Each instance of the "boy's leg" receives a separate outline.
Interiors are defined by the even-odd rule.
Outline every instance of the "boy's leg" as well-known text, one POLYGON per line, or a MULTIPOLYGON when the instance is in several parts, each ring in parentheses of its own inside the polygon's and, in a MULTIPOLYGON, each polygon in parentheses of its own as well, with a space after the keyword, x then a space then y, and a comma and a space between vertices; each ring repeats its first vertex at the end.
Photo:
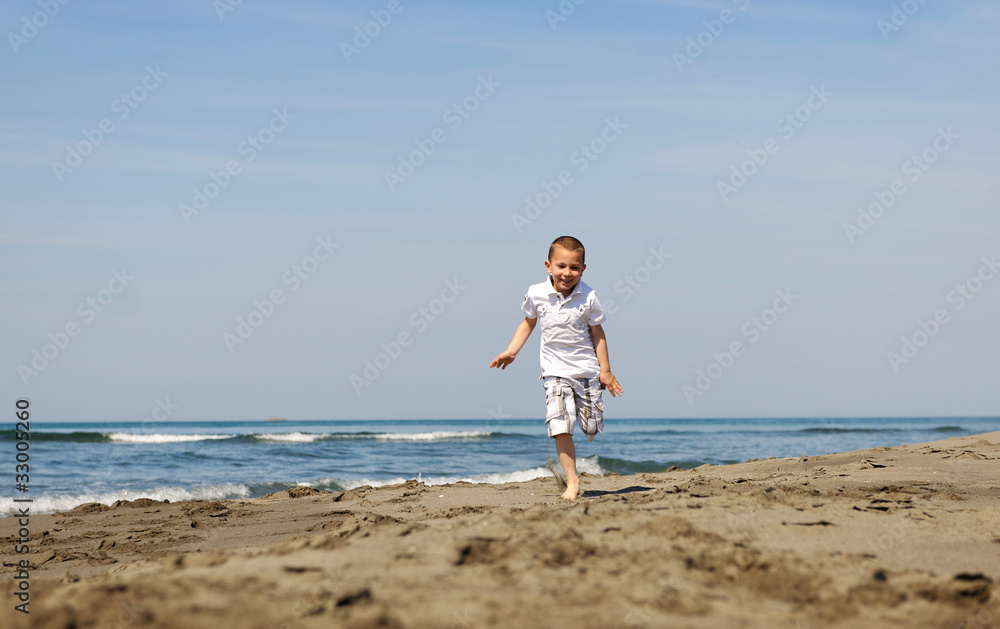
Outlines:
POLYGON ((567 490, 562 494, 562 498, 569 500, 575 500, 578 496, 580 492, 580 480, 577 472, 575 460, 575 446, 571 434, 559 434, 554 437, 558 456, 566 476, 567 490))
POLYGON ((575 448, 572 437, 573 426, 576 421, 576 407, 572 382, 556 377, 546 377, 544 381, 546 392, 546 422, 549 436, 555 440, 556 448, 559 459, 566 476, 567 487, 562 497, 569 500, 575 500, 579 492, 580 482, 575 463, 575 448))

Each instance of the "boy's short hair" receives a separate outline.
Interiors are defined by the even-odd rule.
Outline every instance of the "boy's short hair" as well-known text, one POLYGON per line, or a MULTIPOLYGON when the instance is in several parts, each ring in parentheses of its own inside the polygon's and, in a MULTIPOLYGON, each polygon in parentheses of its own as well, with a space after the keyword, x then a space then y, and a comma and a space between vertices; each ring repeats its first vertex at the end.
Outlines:
POLYGON ((585 247, 577 238, 570 236, 561 236, 553 241, 550 246, 548 254, 548 259, 551 260, 555 249, 557 246, 572 252, 580 251, 581 255, 581 264, 585 264, 585 247))

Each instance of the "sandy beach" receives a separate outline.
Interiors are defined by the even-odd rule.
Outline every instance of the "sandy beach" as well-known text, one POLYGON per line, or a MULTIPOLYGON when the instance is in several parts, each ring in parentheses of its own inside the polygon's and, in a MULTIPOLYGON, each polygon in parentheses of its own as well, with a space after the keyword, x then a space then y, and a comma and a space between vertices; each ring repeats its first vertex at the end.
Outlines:
POLYGON ((559 499, 555 479, 497 485, 460 484, 430 487, 417 482, 331 493, 303 487, 255 499, 169 503, 144 499, 110 506, 89 503, 67 512, 30 517, 31 553, 16 556, 17 518, 0 519, 3 542, 3 627, 67 628, 112 627, 260 627, 288 629, 318 627, 788 627, 1000 627, 1000 432, 920 444, 803 458, 754 460, 739 464, 626 476, 584 477, 584 495, 573 504, 559 499), (15 612, 17 559, 30 558, 30 615, 15 612))

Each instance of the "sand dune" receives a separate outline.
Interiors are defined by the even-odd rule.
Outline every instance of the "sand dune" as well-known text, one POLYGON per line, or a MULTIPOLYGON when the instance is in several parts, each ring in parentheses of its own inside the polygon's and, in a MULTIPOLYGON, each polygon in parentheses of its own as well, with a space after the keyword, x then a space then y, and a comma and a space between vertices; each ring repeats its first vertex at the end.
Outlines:
POLYGON ((922 444, 797 459, 772 459, 624 477, 585 477, 583 498, 572 504, 559 499, 554 479, 499 485, 458 484, 431 488, 417 482, 331 494, 303 488, 248 500, 166 503, 144 499, 110 506, 86 504, 67 513, 32 516, 31 616, 14 612, 14 573, 16 518, 0 519, 3 542, 3 627, 263 627, 284 629, 319 627, 789 627, 1000 627, 1000 438, 999 432, 922 444))

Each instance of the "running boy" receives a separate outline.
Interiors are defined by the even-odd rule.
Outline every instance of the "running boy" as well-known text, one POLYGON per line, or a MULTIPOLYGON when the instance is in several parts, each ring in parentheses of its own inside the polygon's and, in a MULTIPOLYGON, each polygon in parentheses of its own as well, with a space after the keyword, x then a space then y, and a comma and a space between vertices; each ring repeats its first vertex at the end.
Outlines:
POLYGON ((603 413, 602 392, 605 388, 615 397, 624 392, 610 369, 605 334, 601 325, 605 318, 604 311, 593 290, 580 280, 585 267, 585 248, 575 237, 563 236, 555 240, 550 246, 545 266, 550 275, 548 281, 530 286, 522 304, 525 319, 520 323, 508 348, 494 359, 490 366, 504 369, 512 363, 540 319, 541 323, 540 361, 546 394, 546 421, 549 437, 554 438, 559 459, 566 476, 567 487, 561 498, 574 501, 580 493, 580 480, 576 470, 575 449, 572 437, 574 425, 578 422, 590 441, 603 430, 603 413))

